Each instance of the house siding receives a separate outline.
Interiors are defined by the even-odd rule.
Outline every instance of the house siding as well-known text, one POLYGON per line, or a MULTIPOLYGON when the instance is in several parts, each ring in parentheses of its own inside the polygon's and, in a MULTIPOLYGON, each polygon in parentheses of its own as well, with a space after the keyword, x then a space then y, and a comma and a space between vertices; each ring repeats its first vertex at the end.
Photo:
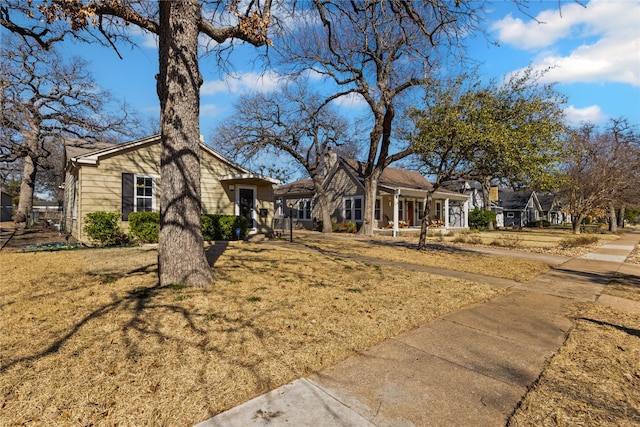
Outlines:
POLYGON ((329 207, 332 218, 336 218, 337 222, 345 221, 344 214, 344 205, 343 198, 353 196, 364 196, 364 189, 354 181, 353 177, 340 166, 336 171, 327 189, 327 194, 329 201, 329 207))
MULTIPOLYGON (((155 209, 160 210, 160 168, 161 146, 158 141, 144 145, 132 147, 128 150, 115 152, 111 155, 101 157, 97 165, 83 164, 78 167, 67 171, 65 183, 65 229, 72 234, 80 241, 89 241, 83 231, 84 219, 89 212, 102 211, 122 213, 123 204, 122 195, 122 179, 124 173, 154 177, 155 184, 155 209), (74 195, 73 188, 77 181, 78 188, 75 193, 77 213, 74 217, 73 199, 74 195)), ((236 168, 205 150, 201 150, 201 201, 203 213, 235 215, 235 194, 230 189, 230 185, 245 185, 247 181, 219 181, 222 176, 241 173, 240 169, 236 168)), ((270 233, 273 216, 273 187, 262 180, 247 184, 256 186, 256 215, 257 231, 261 233, 270 233), (259 208, 268 209, 269 214, 268 218, 259 218, 259 208)), ((120 217, 119 225, 126 234, 129 229, 129 223, 120 217)))

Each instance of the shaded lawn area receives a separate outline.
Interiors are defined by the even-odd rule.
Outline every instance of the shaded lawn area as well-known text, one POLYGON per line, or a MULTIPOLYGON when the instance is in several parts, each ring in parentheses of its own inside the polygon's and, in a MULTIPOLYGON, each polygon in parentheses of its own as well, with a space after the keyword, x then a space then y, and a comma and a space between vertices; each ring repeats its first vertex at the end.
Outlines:
POLYGON ((6 425, 191 425, 290 381, 333 364, 375 344, 469 304, 489 300, 505 291, 488 286, 452 278, 371 265, 340 257, 312 254, 256 244, 234 243, 227 246, 218 244, 208 251, 218 279, 207 290, 157 285, 156 250, 151 248, 98 249, 39 253, 0 253, 3 274, 1 292, 2 303, 0 389, 0 417, 6 425))

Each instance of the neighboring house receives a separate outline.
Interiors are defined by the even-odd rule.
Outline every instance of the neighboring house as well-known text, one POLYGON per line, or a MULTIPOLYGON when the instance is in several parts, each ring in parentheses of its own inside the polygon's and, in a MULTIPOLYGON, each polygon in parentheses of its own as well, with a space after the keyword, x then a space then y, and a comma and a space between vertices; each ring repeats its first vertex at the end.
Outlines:
POLYGON ((12 196, 2 191, 0 194, 1 199, 0 208, 0 221, 4 222, 12 220, 13 212, 13 205, 12 196))
MULTIPOLYGON (((432 186, 419 172, 387 167, 379 179, 375 204, 375 229, 391 229, 396 236, 401 228, 419 227, 423 216, 426 197, 432 186)), ((332 222, 338 223, 346 221, 362 223, 364 214, 364 179, 365 163, 351 159, 339 158, 329 168, 323 184, 328 196, 332 222)), ((314 228, 314 222, 320 219, 321 215, 314 202, 315 193, 311 180, 307 179, 280 186, 275 189, 276 203, 276 214, 282 216, 292 215, 298 226, 310 229, 314 228)), ((440 189, 433 194, 430 216, 431 222, 444 229, 459 228, 468 228, 469 196, 445 189, 440 189)))
MULTIPOLYGON (((482 186, 479 182, 460 179, 461 180, 456 180, 444 182, 442 186, 447 189, 453 191, 463 194, 468 195, 470 203, 469 210, 479 209, 483 210, 485 205, 483 195, 482 186)), ((490 197, 491 211, 496 212, 496 227, 504 227, 504 220, 503 209, 497 202, 498 187, 492 187, 490 197)))
POLYGON ((499 205, 502 209, 503 213, 503 227, 522 227, 531 222, 540 221, 543 217, 543 211, 539 201, 535 192, 530 190, 511 191, 499 189, 499 205))
POLYGON ((558 225, 572 222, 569 214, 563 211, 563 207, 559 200, 555 195, 549 194, 543 195, 536 195, 541 206, 542 210, 543 219, 549 222, 550 225, 558 225))
MULTIPOLYGON (((87 242, 88 238, 83 231, 85 218, 88 213, 98 211, 117 212, 121 214, 121 226, 124 232, 128 232, 128 217, 131 212, 142 211, 159 211, 160 167, 161 144, 159 134, 123 144, 75 144, 65 146, 65 173, 62 229, 71 234, 81 242, 87 242)), ((250 226, 250 233, 270 234, 273 215, 273 187, 278 181, 252 172, 227 159, 201 142, 200 147, 201 175, 201 201, 203 214, 233 214, 247 216, 250 226)))

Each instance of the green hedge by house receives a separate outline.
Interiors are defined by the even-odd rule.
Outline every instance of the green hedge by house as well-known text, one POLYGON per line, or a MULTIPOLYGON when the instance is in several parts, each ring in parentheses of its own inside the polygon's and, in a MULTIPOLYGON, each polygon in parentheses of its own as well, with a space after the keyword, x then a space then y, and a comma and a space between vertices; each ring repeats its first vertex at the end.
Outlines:
POLYGON ((85 224, 83 230, 91 240, 98 243, 102 246, 109 246, 127 243, 127 237, 119 227, 118 222, 120 214, 113 212, 99 211, 88 213, 85 218, 85 224))
POLYGON ((492 211, 483 210, 476 208, 469 212, 469 227, 477 229, 486 229, 491 221, 495 224, 496 218, 496 213, 492 211))
POLYGON ((239 240, 246 238, 248 231, 248 220, 243 216, 212 214, 202 215, 202 227, 204 240, 238 240, 236 229, 240 229, 239 240))
POLYGON ((133 240, 144 243, 158 243, 159 227, 159 212, 133 212, 128 216, 129 224, 129 234, 132 239, 133 240))

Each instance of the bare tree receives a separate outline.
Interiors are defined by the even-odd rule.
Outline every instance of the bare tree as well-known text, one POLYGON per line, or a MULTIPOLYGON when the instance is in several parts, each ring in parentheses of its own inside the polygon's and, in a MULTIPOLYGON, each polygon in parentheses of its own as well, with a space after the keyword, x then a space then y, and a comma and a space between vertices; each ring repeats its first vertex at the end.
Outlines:
POLYGON ((300 4, 303 11, 295 22, 295 27, 282 48, 286 60, 293 71, 311 70, 333 81, 338 87, 335 93, 326 99, 327 103, 347 94, 357 94, 366 102, 371 116, 365 178, 365 204, 362 233, 373 234, 374 205, 378 179, 389 164, 412 153, 410 147, 396 147, 396 152, 392 154, 394 138, 394 121, 400 99, 411 89, 425 83, 438 54, 461 46, 460 38, 477 27, 481 5, 475 2, 463 0, 453 2, 441 1, 409 1, 405 0, 367 1, 313 0, 313 7, 300 4))
MULTIPOLYGON (((607 129, 600 131, 592 124, 586 124, 571 133, 568 141, 569 155, 564 166, 564 178, 561 188, 561 193, 567 202, 572 219, 573 233, 579 234, 581 225, 587 215, 598 209, 609 210, 617 203, 634 198, 640 185, 640 151, 638 147, 638 134, 631 129, 625 120, 613 119, 607 129)), ((615 222, 615 208, 610 223, 615 222)))
POLYGON ((323 105, 323 100, 318 94, 311 91, 305 81, 298 80, 283 84, 278 91, 266 94, 258 93, 241 97, 235 106, 233 117, 218 127, 215 132, 216 138, 222 142, 222 149, 228 153, 248 159, 258 156, 263 157, 272 149, 276 154, 285 153, 304 169, 312 180, 316 194, 314 201, 320 209, 322 216, 323 232, 331 232, 331 214, 328 207, 327 195, 323 183, 326 172, 325 157, 344 147, 351 148, 354 144, 353 136, 349 134, 349 123, 329 105, 323 105))
POLYGON ((60 171, 62 159, 60 147, 64 137, 76 137, 89 141, 131 134, 135 127, 127 112, 127 105, 116 105, 109 94, 97 89, 97 85, 89 73, 85 62, 78 58, 72 58, 68 61, 60 61, 60 56, 52 46, 48 51, 36 44, 30 45, 17 37, 7 34, 0 49, 0 87, 2 91, 0 124, 4 137, 0 143, 0 161, 12 163, 18 160, 22 162, 22 180, 18 208, 14 218, 16 222, 24 222, 32 208, 34 191, 38 182, 37 175, 56 169, 60 171), (117 106, 121 116, 105 112, 107 106, 117 106))
MULTIPOLYGON (((157 90, 161 107, 161 142, 162 148, 161 167, 162 185, 160 191, 160 230, 158 256, 159 282, 164 285, 174 283, 206 287, 214 276, 205 256, 201 229, 199 97, 202 80, 199 65, 198 39, 200 34, 218 44, 233 39, 239 39, 257 46, 268 45, 267 29, 272 22, 271 11, 272 0, 254 0, 246 3, 234 0, 229 2, 188 0, 179 1, 113 0, 66 1, 51 0, 39 5, 38 11, 51 23, 66 21, 75 35, 81 34, 94 36, 96 41, 116 47, 118 41, 129 39, 127 25, 131 24, 151 33, 157 34, 159 39, 159 72, 157 76, 157 90)), ((29 27, 23 25, 9 30, 16 32, 29 27)))

